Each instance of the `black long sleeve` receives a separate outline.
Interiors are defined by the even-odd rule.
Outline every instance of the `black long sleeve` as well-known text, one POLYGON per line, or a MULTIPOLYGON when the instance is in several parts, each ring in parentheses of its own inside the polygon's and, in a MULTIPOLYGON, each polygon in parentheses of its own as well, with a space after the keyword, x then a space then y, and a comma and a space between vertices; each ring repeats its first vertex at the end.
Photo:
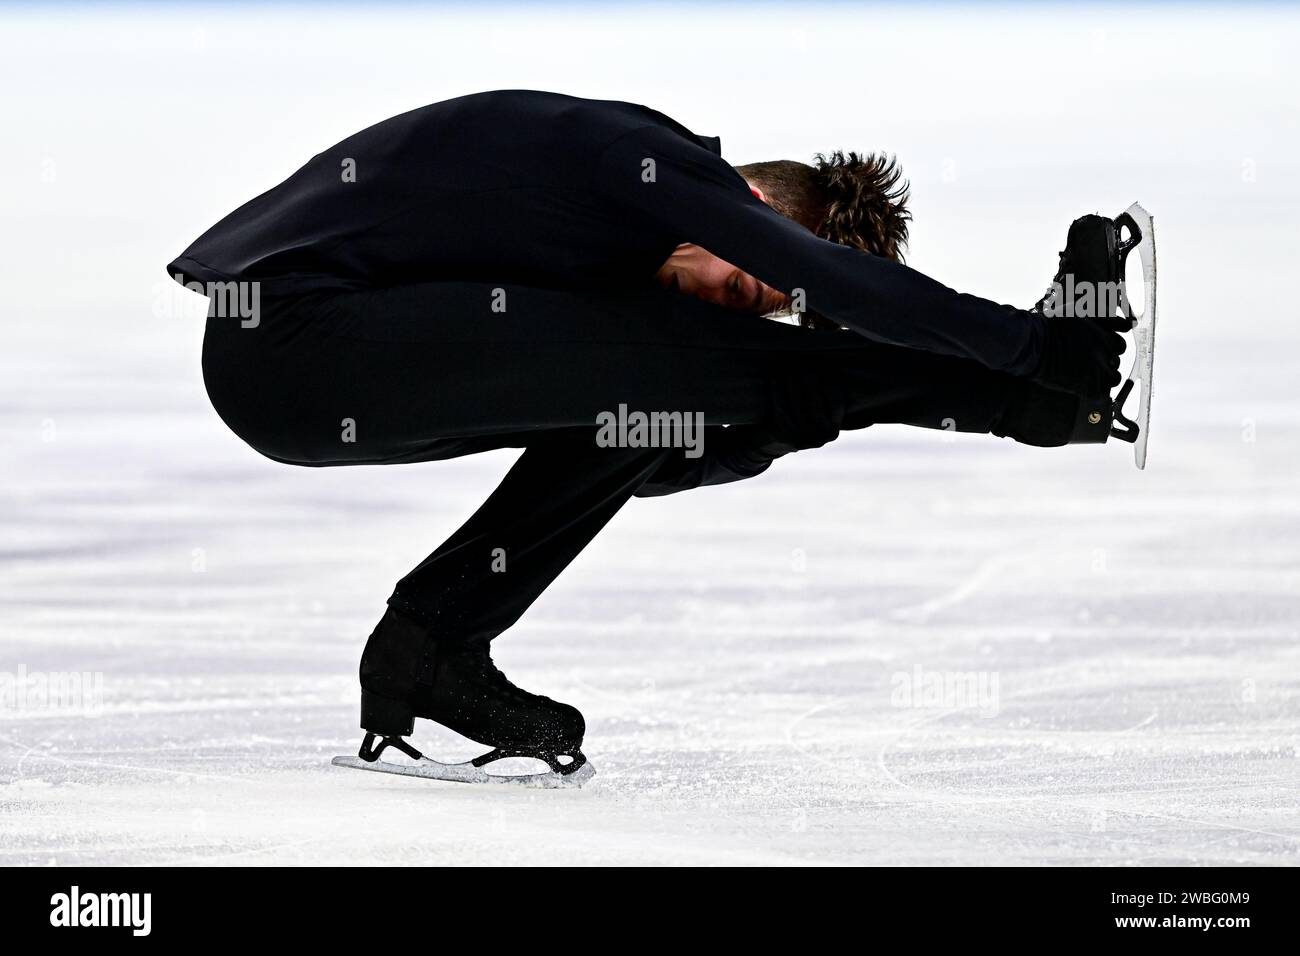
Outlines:
POLYGON ((169 274, 201 282, 258 281, 266 294, 390 287, 432 281, 488 281, 572 289, 646 284, 678 243, 694 242, 783 292, 804 289, 808 308, 876 341, 974 359, 991 368, 1026 376, 1037 368, 1047 325, 1042 317, 955 291, 908 267, 817 238, 752 196, 741 176, 720 155, 720 144, 645 106, 532 91, 493 91, 437 103, 385 120, 319 153, 284 182, 245 204, 208 230, 169 266, 169 274), (340 174, 355 165, 354 179, 340 174))
POLYGON ((987 367, 1021 375, 1030 374, 1038 365, 1045 329, 1043 317, 951 289, 907 266, 820 239, 752 196, 743 178, 717 155, 661 126, 646 126, 624 135, 607 147, 596 165, 593 185, 596 196, 620 210, 631 224, 645 224, 681 241, 697 244, 786 294, 803 288, 808 308, 876 341, 974 359, 987 367), (654 160, 652 181, 646 172, 648 160, 654 160))

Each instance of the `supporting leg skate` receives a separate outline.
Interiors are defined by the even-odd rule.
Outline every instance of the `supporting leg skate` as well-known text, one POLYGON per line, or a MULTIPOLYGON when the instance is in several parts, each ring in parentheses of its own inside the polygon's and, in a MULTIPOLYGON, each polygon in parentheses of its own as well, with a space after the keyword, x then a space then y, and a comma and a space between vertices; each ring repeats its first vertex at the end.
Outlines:
POLYGON ((580 751, 570 754, 556 754, 548 752, 496 749, 468 761, 457 763, 444 763, 430 759, 400 737, 380 736, 368 731, 356 757, 338 756, 332 759, 333 766, 464 783, 490 783, 549 789, 581 787, 595 775, 595 769, 580 751), (546 772, 529 774, 491 774, 485 768, 496 761, 515 757, 539 758, 551 768, 546 772), (412 763, 398 763, 381 759, 382 752, 391 747, 411 758, 412 763))
POLYGON ((434 637, 424 625, 390 606, 368 641, 362 659, 360 724, 366 736, 356 757, 340 756, 331 761, 335 766, 467 783, 500 783, 542 788, 579 787, 596 773, 581 751, 586 722, 575 707, 523 690, 506 678, 493 662, 486 642, 445 641, 434 637), (444 763, 425 757, 405 739, 413 733, 416 717, 431 720, 491 749, 477 758, 461 763, 444 763), (500 760, 519 757, 542 760, 550 770, 531 774, 489 773, 488 767, 500 760), (398 762, 380 759, 390 747, 410 759, 398 762))

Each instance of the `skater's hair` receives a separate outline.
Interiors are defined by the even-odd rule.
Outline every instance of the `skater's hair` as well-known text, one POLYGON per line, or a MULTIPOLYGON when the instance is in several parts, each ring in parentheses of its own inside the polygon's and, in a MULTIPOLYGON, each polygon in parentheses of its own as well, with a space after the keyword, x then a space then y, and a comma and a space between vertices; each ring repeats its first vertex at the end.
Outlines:
POLYGON ((763 191, 769 205, 779 213, 805 226, 822 238, 900 262, 908 239, 908 224, 912 218, 907 208, 910 188, 893 156, 836 152, 815 155, 816 166, 788 160, 755 163, 737 167, 739 173, 763 191))

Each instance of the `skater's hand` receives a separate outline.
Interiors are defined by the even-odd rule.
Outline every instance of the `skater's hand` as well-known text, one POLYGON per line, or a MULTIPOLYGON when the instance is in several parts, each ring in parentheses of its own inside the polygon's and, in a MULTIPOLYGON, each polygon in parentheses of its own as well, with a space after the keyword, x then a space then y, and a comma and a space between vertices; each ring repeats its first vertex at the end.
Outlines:
POLYGON ((1044 386, 1094 399, 1104 397, 1121 382, 1120 357, 1126 348, 1126 342, 1119 333, 1130 329, 1129 320, 1114 317, 1104 319, 1063 317, 1046 321, 1047 333, 1039 366, 1030 378, 1044 386))

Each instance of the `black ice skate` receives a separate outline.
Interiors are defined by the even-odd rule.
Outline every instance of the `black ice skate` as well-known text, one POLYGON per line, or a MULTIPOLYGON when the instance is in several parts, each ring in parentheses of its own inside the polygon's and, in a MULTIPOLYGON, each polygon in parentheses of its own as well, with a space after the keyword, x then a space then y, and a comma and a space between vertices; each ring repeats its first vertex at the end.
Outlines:
POLYGON ((580 750, 586 724, 577 708, 517 688, 496 667, 485 644, 438 642, 424 627, 390 608, 368 641, 361 663, 362 702, 360 723, 366 734, 357 757, 335 757, 331 763, 337 766, 468 783, 497 783, 546 788, 580 787, 596 773, 580 750), (402 738, 413 733, 415 717, 431 719, 464 736, 492 748, 489 752, 464 763, 443 763, 427 758, 402 738), (544 760, 550 771, 530 774, 488 773, 487 764, 514 756, 544 760), (389 747, 406 755, 411 761, 399 763, 380 759, 389 747))
POLYGON ((1135 463, 1140 470, 1145 466, 1152 391, 1153 350, 1156 319, 1156 268, 1155 241, 1152 217, 1136 202, 1114 220, 1092 214, 1079 218, 1071 226, 1055 280, 1033 309, 1048 317, 1063 316, 1106 318, 1121 316, 1130 321, 1135 345, 1133 366, 1127 379, 1113 398, 1082 402, 1070 443, 1102 443, 1112 436, 1133 444, 1135 463), (1142 313, 1135 314, 1127 290, 1125 271, 1128 253, 1137 248, 1143 273, 1142 313), (1125 416, 1124 407, 1136 383, 1140 383, 1138 407, 1135 420, 1125 416))

